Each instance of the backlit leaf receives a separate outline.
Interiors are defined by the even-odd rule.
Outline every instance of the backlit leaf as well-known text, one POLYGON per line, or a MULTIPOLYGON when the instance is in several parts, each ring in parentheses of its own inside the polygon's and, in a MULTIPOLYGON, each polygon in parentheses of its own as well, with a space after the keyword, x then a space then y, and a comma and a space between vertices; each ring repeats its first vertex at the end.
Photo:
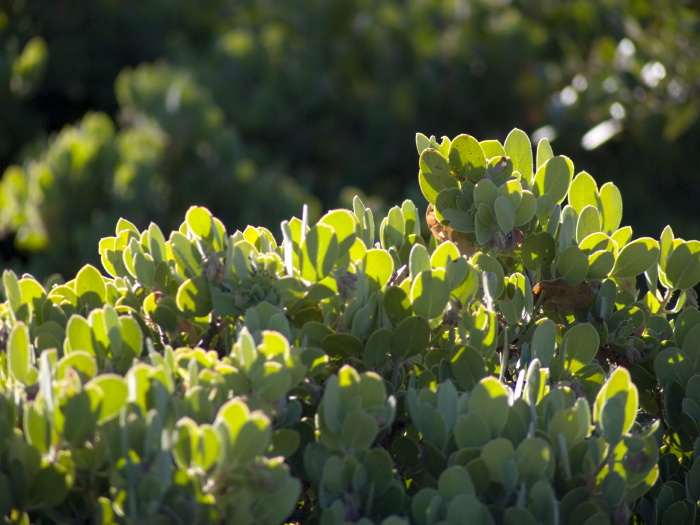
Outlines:
POLYGON ((656 262, 659 252, 658 242, 652 238, 645 237, 633 241, 622 248, 617 257, 611 275, 618 278, 631 278, 641 274, 650 266, 656 262))
POLYGON ((428 319, 432 319, 442 315, 450 296, 450 290, 445 278, 445 272, 441 269, 422 271, 415 279, 411 288, 410 296, 413 310, 416 315, 422 316, 428 319))
POLYGON ((693 287, 700 282, 700 242, 696 241, 687 241, 675 247, 668 258, 665 271, 666 277, 670 284, 676 289, 688 289, 693 287))
POLYGON ((601 218, 601 229, 604 233, 611 234, 617 230, 621 221, 623 209, 623 203, 619 189, 609 181, 601 187, 599 194, 601 218))
POLYGON ((486 159, 483 151, 478 141, 472 136, 463 134, 455 138, 451 144, 449 154, 449 163, 452 170, 457 176, 469 181, 476 182, 482 179, 486 171, 486 159))
POLYGON ((562 202, 568 193, 573 175, 573 163, 569 158, 562 156, 557 156, 549 160, 538 169, 533 182, 533 193, 537 198, 547 193, 555 204, 562 202))
POLYGON ((575 373, 593 360, 600 346, 600 339, 597 331, 590 323, 582 323, 572 327, 565 333, 560 346, 560 353, 564 363, 564 367, 571 372, 575 373))
POLYGON ((419 184, 424 196, 428 202, 435 202, 437 196, 440 191, 444 189, 458 186, 457 180, 450 174, 450 168, 446 159, 441 153, 434 149, 425 149, 420 157, 420 163, 419 184))
POLYGON ((533 173, 533 156, 532 147, 529 138, 526 133, 516 128, 509 133, 504 143, 505 154, 510 157, 513 163, 513 169, 521 174, 527 183, 531 184, 533 173))
POLYGON ((598 192, 597 185, 593 177, 584 171, 577 174, 573 180, 569 192, 568 200, 570 205, 579 213, 587 206, 592 206, 597 208, 598 204, 598 192))

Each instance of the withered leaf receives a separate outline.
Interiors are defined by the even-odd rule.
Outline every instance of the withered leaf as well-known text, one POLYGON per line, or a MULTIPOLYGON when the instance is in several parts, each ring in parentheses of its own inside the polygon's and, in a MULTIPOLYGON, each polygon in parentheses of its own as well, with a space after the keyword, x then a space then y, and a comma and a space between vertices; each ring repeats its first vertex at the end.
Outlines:
POLYGON ((431 231, 440 243, 448 240, 454 243, 457 247, 460 253, 466 257, 470 257, 479 250, 468 241, 466 233, 456 231, 449 226, 443 224, 437 220, 432 202, 428 207, 426 213, 426 221, 431 231))
POLYGON ((557 306, 567 310, 574 310, 590 308, 596 302, 596 297, 591 290, 588 283, 582 282, 577 285, 573 286, 561 278, 553 280, 545 280, 540 282, 534 286, 533 291, 534 300, 539 303, 542 307, 553 307, 557 306))

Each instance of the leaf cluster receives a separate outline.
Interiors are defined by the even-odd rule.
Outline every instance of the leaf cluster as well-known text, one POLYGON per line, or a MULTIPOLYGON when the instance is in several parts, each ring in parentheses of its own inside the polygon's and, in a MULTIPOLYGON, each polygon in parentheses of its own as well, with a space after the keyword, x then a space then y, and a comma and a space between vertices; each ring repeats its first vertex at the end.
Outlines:
POLYGON ((455 523, 662 523, 677 520, 693 524, 700 495, 697 454, 700 414, 699 313, 693 288, 700 280, 699 242, 676 239, 669 227, 659 239, 633 239, 631 228, 622 226, 620 193, 610 183, 599 188, 586 172, 575 175, 572 160, 554 154, 545 140, 533 151, 526 134, 514 129, 503 144, 462 135, 452 140, 418 135, 419 181, 429 204, 428 222, 434 234, 422 236, 421 214, 411 200, 391 209, 381 221, 356 197, 351 210, 334 209, 312 223, 307 214, 282 222, 280 239, 265 228, 251 226, 233 233, 205 207, 190 207, 179 227, 166 236, 155 222, 142 231, 124 218, 98 245, 103 271, 87 263, 72 279, 40 282, 29 274, 3 273, 0 309, 0 501, 0 513, 8 523, 34 521, 116 523, 150 520, 159 523, 379 523, 385 525, 455 523), (643 274, 649 290, 643 294, 635 285, 643 274))

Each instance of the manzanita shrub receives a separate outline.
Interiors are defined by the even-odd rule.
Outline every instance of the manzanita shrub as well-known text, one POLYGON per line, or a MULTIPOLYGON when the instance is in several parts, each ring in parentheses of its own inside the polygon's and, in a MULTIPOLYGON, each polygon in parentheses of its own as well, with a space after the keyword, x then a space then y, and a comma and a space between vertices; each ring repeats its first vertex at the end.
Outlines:
POLYGON ((526 134, 514 129, 503 143, 461 135, 452 140, 417 135, 420 186, 428 202, 425 229, 417 206, 407 200, 376 224, 372 212, 356 197, 353 210, 332 210, 311 226, 304 215, 281 223, 282 237, 252 226, 232 234, 204 207, 191 207, 179 229, 166 236, 155 223, 142 232, 124 218, 99 245, 103 271, 86 264, 72 280, 40 283, 31 276, 3 272, 0 345, 0 512, 6 523, 45 523, 416 524, 694 524, 700 497, 700 316, 693 287, 700 281, 700 242, 676 239, 668 226, 659 239, 635 238, 630 227, 621 227, 622 198, 613 184, 600 186, 585 171, 575 175, 572 160, 554 154, 546 139, 534 151, 526 134))

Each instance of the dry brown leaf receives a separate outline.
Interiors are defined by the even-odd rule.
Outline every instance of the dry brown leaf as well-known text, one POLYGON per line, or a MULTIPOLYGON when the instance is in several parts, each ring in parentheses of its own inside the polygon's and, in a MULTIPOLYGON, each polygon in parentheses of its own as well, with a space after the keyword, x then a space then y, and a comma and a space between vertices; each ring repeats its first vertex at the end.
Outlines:
POLYGON ((588 283, 583 282, 573 286, 562 279, 540 281, 533 289, 534 300, 539 303, 542 307, 553 307, 557 306, 567 310, 575 310, 589 308, 595 304, 596 297, 591 291, 588 283))

